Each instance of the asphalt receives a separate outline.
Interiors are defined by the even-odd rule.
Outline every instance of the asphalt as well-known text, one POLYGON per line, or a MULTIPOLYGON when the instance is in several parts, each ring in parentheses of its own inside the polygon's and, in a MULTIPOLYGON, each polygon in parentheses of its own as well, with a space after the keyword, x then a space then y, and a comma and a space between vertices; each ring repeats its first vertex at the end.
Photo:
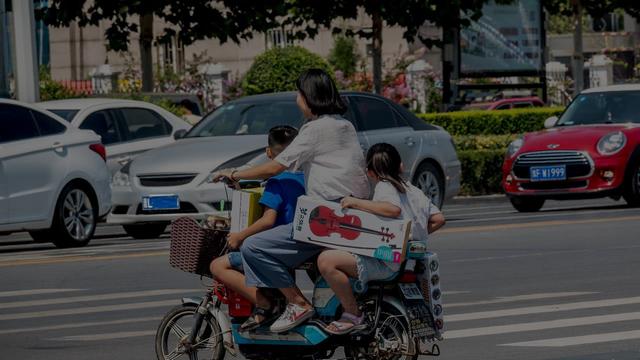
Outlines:
MULTIPOLYGON (((445 205, 446 227, 432 237, 429 247, 440 255, 446 326, 445 340, 440 345, 443 359, 640 360, 640 209, 632 209, 612 200, 549 202, 540 213, 519 214, 501 197, 477 199, 457 199, 445 205)), ((202 294, 202 287, 198 278, 171 268, 168 264, 168 238, 141 241, 127 238, 118 227, 99 227, 98 236, 84 249, 59 250, 48 244, 34 244, 24 232, 0 238, 0 359, 154 359, 154 331, 162 316, 184 296, 202 294)), ((301 287, 309 289, 309 282, 304 280, 301 287)))

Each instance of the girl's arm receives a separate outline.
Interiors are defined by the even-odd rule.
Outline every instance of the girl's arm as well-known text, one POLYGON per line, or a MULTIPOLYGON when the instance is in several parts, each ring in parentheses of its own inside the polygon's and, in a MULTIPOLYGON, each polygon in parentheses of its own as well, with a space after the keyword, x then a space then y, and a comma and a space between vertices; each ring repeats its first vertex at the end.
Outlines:
POLYGON ((436 231, 445 225, 446 221, 444 216, 442 213, 438 213, 433 215, 432 214, 429 218, 428 223, 428 233, 430 234, 436 231))
POLYGON ((398 218, 401 214, 402 209, 388 202, 380 201, 375 201, 360 199, 349 196, 342 199, 341 204, 342 208, 352 208, 369 212, 380 216, 394 218, 398 218))

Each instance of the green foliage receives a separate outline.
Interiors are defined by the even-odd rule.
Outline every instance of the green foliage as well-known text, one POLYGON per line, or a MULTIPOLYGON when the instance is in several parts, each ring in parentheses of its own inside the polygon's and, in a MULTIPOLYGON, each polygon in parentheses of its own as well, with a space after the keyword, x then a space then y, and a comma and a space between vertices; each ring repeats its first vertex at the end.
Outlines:
POLYGON ((457 135, 453 136, 454 141, 457 151, 476 150, 498 150, 505 151, 509 144, 519 136, 517 135, 508 134, 504 135, 457 135))
POLYGON ((360 56, 357 50, 356 42, 354 38, 340 35, 334 38, 334 45, 329 55, 328 60, 335 70, 341 70, 345 77, 349 77, 356 72, 360 56))
POLYGON ((461 195, 482 195, 498 193, 502 192, 501 183, 502 170, 501 169, 505 153, 504 150, 464 150, 458 152, 458 157, 461 163, 461 195))
POLYGON ((175 104, 168 99, 164 98, 153 98, 149 96, 141 94, 137 92, 131 93, 113 93, 108 95, 108 97, 113 98, 123 99, 130 100, 142 101, 154 104, 170 112, 179 117, 180 117, 186 114, 185 109, 180 106, 175 104))
POLYGON ((83 97, 85 95, 78 94, 64 86, 60 83, 52 79, 49 68, 45 66, 41 66, 39 70, 40 100, 42 101, 59 100, 63 99, 83 97))
POLYGON ((330 74, 334 74, 331 66, 321 57, 301 47, 293 46, 282 48, 275 48, 267 51, 255 58, 254 62, 242 81, 242 87, 245 95, 249 95, 285 91, 292 91, 296 89, 295 82, 300 73, 310 68, 320 68, 325 70, 330 74))
POLYGON ((548 117, 561 114, 563 108, 557 107, 547 108, 519 109, 494 111, 478 110, 428 114, 419 114, 418 116, 431 124, 441 126, 452 135, 484 135, 491 134, 495 135, 508 134, 517 134, 526 132, 539 130, 543 128, 544 120, 548 117))

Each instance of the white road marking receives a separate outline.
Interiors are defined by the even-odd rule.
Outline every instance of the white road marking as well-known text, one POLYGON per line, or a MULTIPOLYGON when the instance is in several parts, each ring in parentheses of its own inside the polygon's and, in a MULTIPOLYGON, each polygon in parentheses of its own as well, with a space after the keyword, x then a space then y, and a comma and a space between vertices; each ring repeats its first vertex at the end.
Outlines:
POLYGON ((13 334, 29 332, 36 332, 76 328, 89 327, 113 325, 117 325, 133 323, 138 323, 155 321, 159 321, 161 317, 140 317, 138 318, 132 318, 108 321, 96 322, 88 322, 74 323, 58 325, 35 327, 0 330, 0 335, 7 334, 13 334))
POLYGON ((599 343, 618 341, 640 339, 640 330, 633 330, 631 331, 605 333, 571 337, 547 339, 532 341, 503 344, 498 345, 500 346, 538 347, 563 347, 581 345, 599 343))
POLYGON ((625 305, 640 304, 640 297, 630 297, 628 298, 623 298, 600 300, 548 305, 524 307, 500 310, 466 313, 450 315, 446 316, 446 322, 464 321, 495 318, 524 315, 557 312, 584 309, 608 307, 625 305))
MULTIPOLYGON (((560 219, 559 216, 571 216, 571 219, 579 219, 574 215, 602 215, 604 210, 594 210, 592 211, 584 211, 576 213, 572 213, 558 214, 559 213, 545 214, 529 215, 506 217, 477 218, 469 219, 463 219, 455 220, 454 224, 469 222, 475 222, 479 223, 483 222, 500 221, 507 222, 505 221, 513 222, 517 222, 521 220, 531 219, 546 218, 555 218, 558 220, 567 220, 565 219, 560 219)), ((638 209, 632 209, 626 208, 624 209, 607 209, 606 214, 621 213, 636 213, 638 209)))
MULTIPOLYGON (((559 292, 555 293, 543 293, 523 295, 504 297, 499 297, 495 299, 491 300, 477 301, 471 302, 449 303, 445 304, 447 309, 457 307, 480 305, 496 304, 514 302, 530 300, 536 300, 557 298, 587 295, 595 294, 597 292, 559 292)), ((447 294, 445 291, 445 295, 447 294)))
POLYGON ((49 340, 64 341, 98 341, 119 339, 123 339, 135 337, 152 336, 156 334, 156 330, 148 330, 146 331, 139 331, 119 332, 99 334, 81 335, 69 336, 58 338, 51 339, 49 340))
POLYGON ((445 335, 446 339, 462 338, 503 334, 551 329, 590 325, 629 321, 636 320, 640 320, 640 312, 633 312, 629 313, 624 313, 609 315, 581 317, 544 321, 494 326, 456 330, 448 330, 445 335))
POLYGON ((6 303, 0 303, 0 309, 18 308, 32 306, 43 306, 61 304, 68 304, 72 303, 96 301, 113 300, 133 298, 159 296, 177 294, 187 294, 195 292, 202 291, 201 289, 162 289, 158 290, 153 290, 132 292, 112 293, 97 295, 78 296, 62 298, 49 298, 40 300, 8 302, 6 303))
POLYGON ((50 317, 59 316, 76 315, 108 312, 132 310, 174 306, 180 304, 179 299, 172 300, 156 301, 136 303, 127 303, 123 304, 88 307, 82 307, 71 309, 63 309, 39 311, 34 312, 20 313, 4 314, 0 315, 0 321, 50 317))
POLYGON ((33 295, 50 294, 79 291, 83 291, 86 289, 33 289, 31 290, 17 290, 0 292, 0 297, 9 297, 28 296, 33 295))
POLYGON ((512 255, 498 256, 484 257, 474 258, 458 259, 450 260, 450 262, 455 263, 476 262, 481 261, 485 261, 502 260, 520 258, 526 257, 539 256, 560 255, 570 253, 580 253, 597 251, 599 250, 587 249, 581 249, 577 250, 573 250, 551 251, 534 253, 516 254, 512 255))

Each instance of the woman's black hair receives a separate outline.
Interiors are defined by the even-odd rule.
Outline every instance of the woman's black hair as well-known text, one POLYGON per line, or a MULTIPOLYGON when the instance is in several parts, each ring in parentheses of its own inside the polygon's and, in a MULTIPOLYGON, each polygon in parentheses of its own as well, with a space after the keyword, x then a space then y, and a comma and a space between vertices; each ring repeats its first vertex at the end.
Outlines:
POLYGON ((347 111, 347 107, 342 99, 336 86, 332 78, 324 70, 312 68, 305 71, 299 76, 296 82, 296 86, 299 92, 304 98, 308 107, 314 115, 319 116, 330 114, 337 114, 342 115, 347 111))
POLYGON ((386 181, 395 187, 398 192, 402 193, 406 193, 406 183, 401 176, 401 166, 402 162, 400 154, 395 147, 387 143, 379 143, 374 145, 368 150, 366 158, 367 166, 367 170, 371 171, 382 181, 386 181))

